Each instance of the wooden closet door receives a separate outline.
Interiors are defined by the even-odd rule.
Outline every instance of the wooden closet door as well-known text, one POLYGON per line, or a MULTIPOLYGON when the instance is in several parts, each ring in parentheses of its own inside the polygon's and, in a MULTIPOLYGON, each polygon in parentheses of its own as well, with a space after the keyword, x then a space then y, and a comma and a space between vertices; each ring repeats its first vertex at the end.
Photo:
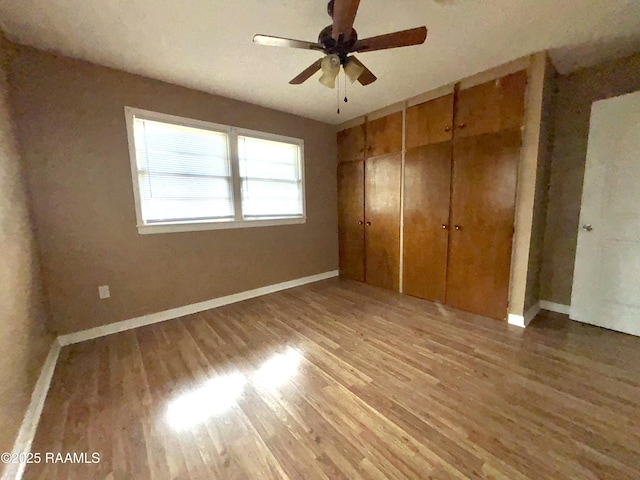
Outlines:
POLYGON ((526 71, 522 71, 466 89, 458 91, 456 104, 455 133, 456 138, 472 136, 501 131, 521 127, 524 115, 526 86, 528 78, 526 71))
POLYGON ((365 280, 364 199, 364 161, 354 161, 340 164, 338 168, 338 204, 339 262, 340 276, 360 281, 365 280))
POLYGON ((364 160, 365 142, 365 126, 363 124, 338 132, 337 137, 338 161, 340 163, 360 160, 364 160))
POLYGON ((445 302, 446 275, 451 171, 451 147, 454 98, 453 93, 408 108, 406 115, 406 145, 404 180, 403 293, 434 301, 445 302))
POLYGON ((406 135, 405 146, 407 150, 420 146, 443 142, 451 140, 453 135, 452 126, 453 119, 454 97, 453 93, 424 103, 413 106, 408 108, 406 114, 406 135))
POLYGON ((368 158, 397 153, 402 152, 402 131, 403 125, 402 112, 398 112, 367 122, 366 128, 366 157, 368 158))
POLYGON ((366 222, 365 233, 366 254, 365 271, 366 282, 372 285, 395 290, 399 288, 399 257, 401 154, 395 154, 382 157, 370 158, 365 161, 365 218, 366 222))
POLYGON ((451 220, 452 228, 450 235, 446 298, 446 303, 459 309, 499 319, 506 318, 508 296, 515 208, 516 175, 521 146, 521 131, 517 129, 453 140, 453 174, 451 220))
POLYGON ((404 189, 403 285, 403 293, 443 303, 445 299, 446 278, 451 175, 451 142, 443 142, 411 149, 405 154, 404 189))

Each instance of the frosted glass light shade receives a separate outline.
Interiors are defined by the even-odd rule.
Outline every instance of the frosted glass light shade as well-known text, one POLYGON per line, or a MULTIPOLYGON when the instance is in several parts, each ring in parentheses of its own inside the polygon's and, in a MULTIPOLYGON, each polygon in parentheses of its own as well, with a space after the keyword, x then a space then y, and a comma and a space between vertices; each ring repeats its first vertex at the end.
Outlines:
POLYGON ((349 79, 352 84, 361 76, 364 71, 364 67, 358 62, 350 58, 344 67, 345 73, 349 79))
POLYGON ((336 79, 340 71, 340 58, 336 54, 326 56, 322 59, 321 66, 322 75, 319 79, 320 83, 325 86, 332 89, 335 88, 336 79))

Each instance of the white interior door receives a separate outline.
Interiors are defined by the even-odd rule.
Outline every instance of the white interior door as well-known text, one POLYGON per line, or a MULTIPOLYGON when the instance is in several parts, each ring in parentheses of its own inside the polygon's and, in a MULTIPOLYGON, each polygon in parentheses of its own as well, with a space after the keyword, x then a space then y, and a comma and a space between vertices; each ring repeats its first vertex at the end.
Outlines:
POLYGON ((640 91, 632 94, 596 102, 592 107, 585 175, 583 190, 570 315, 572 319, 635 335, 640 336, 640 91))

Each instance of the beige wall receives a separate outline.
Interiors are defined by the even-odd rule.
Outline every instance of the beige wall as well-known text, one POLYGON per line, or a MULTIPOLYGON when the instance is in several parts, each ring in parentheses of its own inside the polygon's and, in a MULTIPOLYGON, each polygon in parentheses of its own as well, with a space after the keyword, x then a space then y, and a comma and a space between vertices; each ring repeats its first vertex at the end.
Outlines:
POLYGON ((627 58, 610 62, 563 76, 558 78, 558 90, 554 110, 554 137, 548 207, 541 280, 541 299, 566 305, 570 304, 577 235, 587 146, 591 106, 594 101, 640 90, 640 53, 627 58))
POLYGON ((338 268, 335 128, 329 125, 253 105, 38 51, 27 47, 19 47, 14 61, 11 82, 13 98, 33 204, 53 327, 59 333, 67 333, 338 268), (165 234, 139 235, 137 231, 124 114, 124 105, 300 138, 305 140, 307 224, 301 225, 165 234), (109 284, 112 298, 103 301, 98 299, 97 286, 109 284))
POLYGON ((540 290, 542 262, 542 255, 548 203, 548 191, 551 167, 551 155, 553 139, 553 104, 555 97, 555 93, 557 73, 550 60, 546 57, 539 123, 538 156, 536 172, 535 189, 529 256, 527 274, 527 281, 524 308, 525 312, 540 300, 540 290))
POLYGON ((541 158, 542 138, 542 131, 541 124, 543 112, 543 99, 547 66, 547 52, 541 52, 531 56, 528 72, 528 81, 525 102, 525 109, 523 123, 522 144, 518 166, 517 175, 513 246, 511 265, 508 312, 510 321, 521 323, 521 319, 512 319, 511 315, 521 317, 526 313, 526 300, 529 283, 532 254, 531 250, 534 233, 534 211, 536 195, 537 177, 541 158))
POLYGON ((6 63, 11 51, 11 46, 0 33, 0 308, 0 452, 11 451, 17 433, 30 399, 32 391, 53 338, 46 330, 46 317, 40 280, 40 268, 30 221, 29 209, 21 172, 21 161, 16 142, 9 104, 6 77, 6 63))

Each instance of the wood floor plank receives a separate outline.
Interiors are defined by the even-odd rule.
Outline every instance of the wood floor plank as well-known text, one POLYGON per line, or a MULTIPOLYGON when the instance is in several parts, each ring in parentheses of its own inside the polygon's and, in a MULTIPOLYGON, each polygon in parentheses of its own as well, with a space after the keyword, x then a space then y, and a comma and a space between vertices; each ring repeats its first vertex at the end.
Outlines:
POLYGON ((542 314, 526 330, 352 281, 331 279, 63 348, 33 445, 33 452, 100 453, 100 464, 46 463, 27 465, 24 479, 275 479, 477 479, 534 480, 542 479, 617 480, 640 478, 640 339, 577 323, 557 314, 542 314))

